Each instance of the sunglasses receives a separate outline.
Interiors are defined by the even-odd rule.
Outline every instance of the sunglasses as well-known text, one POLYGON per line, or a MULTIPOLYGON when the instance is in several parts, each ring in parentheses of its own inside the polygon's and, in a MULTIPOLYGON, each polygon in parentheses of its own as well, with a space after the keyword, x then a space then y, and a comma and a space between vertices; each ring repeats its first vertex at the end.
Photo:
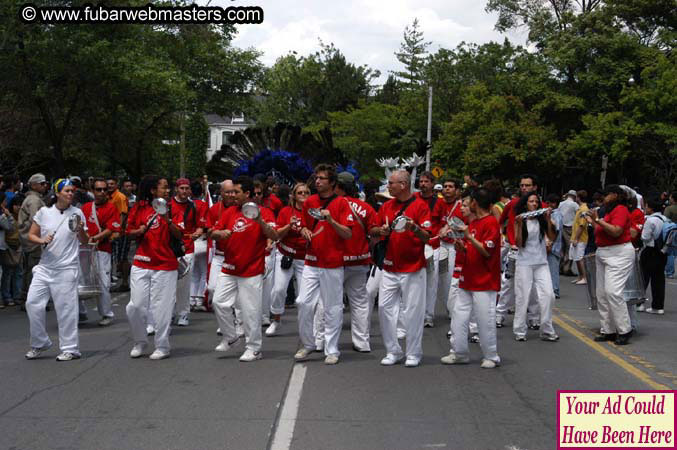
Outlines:
POLYGON ((94 191, 99 192, 106 192, 107 190, 107 188, 94 188, 94 191))
POLYGON ((254 192, 254 196, 261 196, 263 195, 262 192, 254 192))
POLYGON ((310 195, 310 191, 297 191, 296 194, 299 195, 310 195))

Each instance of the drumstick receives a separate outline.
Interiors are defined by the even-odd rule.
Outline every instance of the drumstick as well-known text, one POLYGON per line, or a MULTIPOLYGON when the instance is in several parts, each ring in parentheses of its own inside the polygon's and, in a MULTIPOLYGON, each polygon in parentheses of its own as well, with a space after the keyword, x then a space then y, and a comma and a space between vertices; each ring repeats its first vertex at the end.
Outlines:
MULTIPOLYGON (((48 234, 54 238, 56 234, 56 233, 60 228, 63 224, 64 222, 70 218, 70 216, 65 216, 55 230, 51 233, 48 234)), ((48 243, 46 243, 44 245, 43 243, 43 248, 45 248, 50 244, 48 243)), ((54 241, 52 240, 50 243, 52 242, 54 241)))

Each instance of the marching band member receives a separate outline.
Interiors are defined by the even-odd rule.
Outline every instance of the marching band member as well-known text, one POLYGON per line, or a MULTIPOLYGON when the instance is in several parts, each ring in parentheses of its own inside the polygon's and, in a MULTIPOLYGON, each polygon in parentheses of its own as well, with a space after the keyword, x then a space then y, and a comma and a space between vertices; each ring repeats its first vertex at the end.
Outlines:
POLYGON ((68 179, 58 179, 54 186, 57 202, 51 207, 42 206, 35 215, 28 233, 29 242, 43 247, 39 263, 34 267, 32 280, 27 295, 26 306, 30 327, 30 341, 31 349, 25 355, 26 359, 36 359, 42 353, 50 348, 52 344, 46 330, 46 306, 51 296, 56 313, 58 327, 60 354, 56 357, 57 361, 68 361, 80 358, 77 322, 78 316, 79 243, 86 244, 89 238, 84 228, 85 218, 81 210, 71 205, 75 189, 68 179), (68 223, 73 215, 80 217, 80 223, 75 231, 71 231, 68 223))
POLYGON ((490 211, 491 201, 489 192, 483 187, 472 191, 470 209, 476 217, 469 225, 462 227, 465 235, 464 243, 457 243, 457 251, 465 251, 465 260, 459 286, 459 295, 452 313, 453 345, 450 354, 441 358, 442 364, 464 364, 469 362, 467 332, 472 311, 477 315, 480 344, 483 353, 482 368, 494 368, 501 363, 497 352, 495 318, 496 294, 500 286, 500 229, 497 221, 490 211))
POLYGON ((623 291, 635 261, 635 254, 630 235, 631 219, 628 209, 625 205, 626 197, 625 191, 619 185, 610 185, 605 189, 604 206, 606 213, 603 218, 598 217, 596 210, 591 210, 585 219, 594 226, 594 236, 597 247, 596 256, 596 293, 601 325, 600 334, 595 337, 594 341, 614 341, 618 345, 627 345, 632 333, 629 315, 623 296, 623 291))
POLYGON ((126 232, 129 236, 138 240, 138 245, 130 275, 130 300, 126 308, 134 343, 129 357, 138 358, 142 356, 148 341, 146 330, 147 322, 153 321, 155 330, 155 351, 150 355, 150 359, 158 360, 170 357, 169 330, 176 294, 178 261, 170 246, 170 234, 177 239, 182 239, 182 230, 173 222, 168 210, 165 214, 157 214, 152 205, 153 199, 167 199, 169 191, 169 184, 166 178, 147 174, 140 183, 138 200, 130 213, 126 232))
POLYGON ((285 302, 288 286, 292 276, 294 276, 299 286, 302 278, 307 242, 300 233, 303 204, 310 195, 310 191, 306 183, 296 183, 291 191, 291 199, 290 204, 281 210, 277 218, 277 230, 279 237, 275 259, 275 268, 270 310, 272 315, 271 325, 266 330, 265 334, 270 337, 278 333, 281 322, 281 315, 284 314, 285 302))
POLYGON ((358 194, 353 175, 348 172, 340 172, 337 177, 336 194, 345 198, 349 204, 356 224, 352 227, 352 237, 346 241, 344 257, 344 291, 349 301, 351 320, 351 333, 353 349, 359 352, 366 353, 370 352, 370 322, 373 303, 368 300, 366 288, 366 282, 372 260, 369 248, 368 234, 376 219, 376 212, 371 206, 357 198, 358 194))
MULTIPOLYGON (((425 246, 426 268, 426 303, 424 325, 425 329, 434 327, 434 314, 435 304, 437 297, 438 280, 439 250, 440 243, 438 238, 432 238, 425 246)), ((431 172, 426 171, 420 174, 419 181, 419 191, 415 195, 427 204, 431 215, 440 201, 438 195, 432 190, 435 183, 435 177, 431 172)))
POLYGON ((203 227, 203 234, 193 242, 194 246, 194 253, 190 284, 190 310, 204 309, 204 298, 207 287, 208 269, 210 254, 210 249, 208 245, 206 229, 206 220, 211 200, 206 197, 204 201, 199 198, 204 194, 209 195, 203 187, 203 183, 207 183, 206 176, 201 182, 196 180, 191 183, 191 198, 198 213, 198 217, 204 218, 203 227))
POLYGON ((278 236, 273 226, 275 221, 272 212, 268 208, 259 207, 259 213, 255 219, 246 218, 241 208, 244 204, 252 201, 251 197, 254 191, 252 178, 245 176, 238 176, 233 182, 233 193, 235 204, 223 212, 212 234, 212 238, 225 241, 224 251, 225 255, 221 274, 219 274, 213 303, 218 323, 224 338, 214 351, 225 352, 239 339, 232 318, 232 308, 237 302, 241 311, 246 342, 246 348, 239 360, 243 362, 249 362, 261 359, 262 331, 261 327, 263 276, 265 268, 265 249, 267 245, 267 239, 276 240, 278 236))
POLYGON ((90 243, 96 244, 96 253, 99 279, 102 291, 98 299, 97 306, 101 319, 98 323, 101 327, 111 325, 114 314, 112 310, 110 291, 111 276, 111 258, 112 246, 111 241, 121 232, 120 215, 118 210, 108 198, 106 181, 101 178, 94 180, 93 187, 95 200, 83 205, 82 210, 87 222, 87 230, 90 243))
POLYGON ((314 315, 319 301, 323 302, 325 364, 333 365, 338 363, 340 354, 338 344, 343 319, 344 241, 351 238, 354 219, 347 201, 334 193, 336 178, 334 167, 326 164, 320 164, 315 169, 314 175, 317 192, 306 200, 303 206, 301 235, 308 241, 305 259, 305 264, 297 298, 299 333, 302 346, 293 357, 298 361, 306 360, 316 347, 313 329, 314 315), (311 216, 310 209, 319 214, 322 219, 311 216))
POLYGON ((175 183, 176 190, 175 195, 171 200, 170 208, 172 220, 181 230, 185 254, 182 258, 188 267, 187 272, 184 276, 177 280, 175 309, 176 325, 181 326, 189 326, 188 316, 190 311, 190 289, 194 259, 194 241, 202 236, 206 222, 205 212, 202 205, 199 210, 197 206, 191 199, 191 193, 190 180, 186 178, 179 178, 175 183))
MULTIPOLYGON (((266 327, 271 324, 270 318, 271 298, 274 280, 276 252, 276 248, 273 241, 269 240, 266 246, 265 253, 265 269, 263 279, 262 315, 262 325, 266 327)), ((263 206, 263 197, 266 187, 264 183, 256 180, 254 182, 253 200, 261 207, 268 209, 274 218, 276 213, 270 208, 263 206)), ((271 224, 275 228, 275 219, 271 224)))
POLYGON ((519 214, 539 209, 542 203, 540 197, 533 192, 523 196, 515 207, 516 218, 515 225, 515 236, 518 249, 515 273, 515 314, 513 324, 513 332, 517 341, 526 341, 526 335, 527 329, 526 318, 530 292, 535 289, 540 312, 541 340, 554 342, 559 339, 552 325, 552 304, 554 300, 554 293, 547 258, 546 239, 554 240, 556 234, 550 216, 550 211, 536 217, 525 219, 519 214))
POLYGON ((388 188, 394 199, 387 202, 380 208, 375 225, 371 230, 371 235, 384 237, 388 239, 379 294, 379 317, 384 344, 387 354, 381 361, 381 365, 394 365, 403 359, 403 352, 397 339, 397 321, 400 314, 400 300, 404 305, 404 323, 406 331, 406 367, 415 367, 419 365, 423 354, 422 347, 422 338, 426 304, 426 266, 424 246, 428 241, 431 227, 429 207, 425 202, 411 193, 411 178, 406 170, 398 170, 392 173, 388 181, 388 188), (390 232, 393 222, 399 215, 407 218, 403 232, 390 232))

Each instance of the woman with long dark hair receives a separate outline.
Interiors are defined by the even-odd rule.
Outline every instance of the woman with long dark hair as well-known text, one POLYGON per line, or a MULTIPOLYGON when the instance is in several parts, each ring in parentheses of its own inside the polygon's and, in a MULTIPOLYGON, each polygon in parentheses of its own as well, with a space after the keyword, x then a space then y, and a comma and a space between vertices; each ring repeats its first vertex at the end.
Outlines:
POLYGON ((152 203, 155 199, 168 199, 169 185, 167 179, 148 174, 140 183, 138 200, 130 213, 126 233, 139 241, 130 275, 130 300, 126 309, 134 341, 130 356, 134 358, 141 357, 147 344, 146 326, 149 315, 155 323, 155 351, 149 356, 156 361, 170 356, 169 330, 176 291, 178 261, 170 246, 170 234, 177 239, 181 239, 182 231, 172 221, 169 213, 159 214, 154 210, 152 203))
POLYGON ((526 321, 530 293, 532 289, 536 290, 540 312, 541 340, 554 342, 559 339, 552 325, 552 305, 554 301, 554 293, 547 260, 546 237, 552 241, 556 235, 553 224, 550 219, 550 211, 534 217, 524 218, 521 214, 538 210, 541 206, 541 199, 534 191, 521 197, 516 206, 515 234, 518 251, 515 272, 515 299, 516 303, 513 330, 516 341, 526 341, 527 326, 526 321))
POLYGON ((632 331, 629 314, 623 295, 623 291, 634 264, 635 254, 630 235, 631 221, 630 213, 626 205, 627 199, 625 191, 618 185, 609 185, 604 192, 604 217, 598 217, 597 211, 593 210, 586 216, 586 220, 594 226, 595 242, 597 246, 596 257, 596 293, 601 324, 600 334, 595 337, 595 341, 614 341, 618 345, 628 344, 632 331))

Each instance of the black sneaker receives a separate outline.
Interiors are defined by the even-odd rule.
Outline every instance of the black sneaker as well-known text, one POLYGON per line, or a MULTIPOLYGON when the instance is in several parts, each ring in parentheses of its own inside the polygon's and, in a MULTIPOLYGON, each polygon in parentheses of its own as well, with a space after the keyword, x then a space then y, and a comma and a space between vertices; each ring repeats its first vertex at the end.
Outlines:
POLYGON ((593 340, 597 342, 614 341, 616 338, 616 333, 611 333, 607 334, 603 333, 600 333, 593 338, 593 340))
POLYGON ((632 329, 630 332, 623 334, 618 334, 614 342, 615 345, 627 345, 629 342, 629 340, 633 333, 632 329))

